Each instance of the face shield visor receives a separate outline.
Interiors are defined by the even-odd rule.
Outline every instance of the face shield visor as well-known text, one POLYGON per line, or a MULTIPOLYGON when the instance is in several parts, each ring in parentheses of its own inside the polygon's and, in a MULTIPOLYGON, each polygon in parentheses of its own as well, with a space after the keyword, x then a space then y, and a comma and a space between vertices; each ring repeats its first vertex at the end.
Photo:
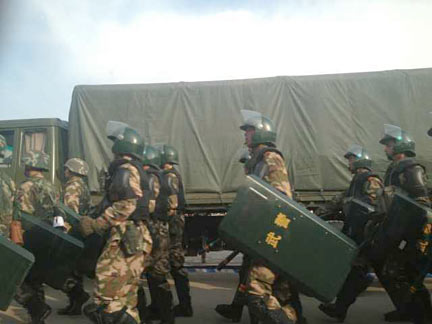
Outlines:
POLYGON ((116 121, 108 121, 108 122, 106 126, 106 135, 110 140, 114 141, 117 139, 122 139, 121 137, 124 133, 126 128, 132 128, 127 124, 122 122, 116 121))

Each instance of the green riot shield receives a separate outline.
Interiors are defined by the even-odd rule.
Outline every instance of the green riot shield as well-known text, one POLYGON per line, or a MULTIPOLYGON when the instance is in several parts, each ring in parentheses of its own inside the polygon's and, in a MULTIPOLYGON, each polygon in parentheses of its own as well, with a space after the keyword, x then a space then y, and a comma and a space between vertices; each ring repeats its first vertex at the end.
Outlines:
POLYGON ((65 282, 76 267, 77 260, 79 258, 84 246, 82 242, 45 222, 40 220, 33 216, 21 212, 22 218, 22 223, 25 230, 24 235, 24 247, 35 256, 36 261, 28 276, 33 280, 45 283, 56 289, 62 289, 65 282))
POLYGON ((59 208, 63 210, 66 216, 66 220, 72 227, 69 234, 83 242, 84 248, 78 260, 76 265, 76 269, 79 273, 84 274, 90 278, 94 278, 97 261, 100 255, 107 239, 95 233, 83 238, 78 227, 80 220, 80 215, 73 210, 62 203, 59 203, 59 208))
POLYGON ((373 239, 371 248, 369 250, 369 256, 372 260, 379 261, 383 260, 391 250, 407 244, 414 244, 421 237, 423 227, 428 223, 432 223, 432 210, 418 203, 400 191, 396 191, 393 198, 387 214, 387 218, 383 221, 373 239))
POLYGON ((302 206, 278 191, 268 184, 254 176, 248 176, 245 185, 240 188, 234 201, 227 215, 220 224, 219 233, 223 240, 248 255, 265 261, 270 268, 284 275, 296 284, 297 288, 304 294, 315 297, 324 302, 329 302, 337 295, 351 268, 351 264, 357 253, 357 247, 354 242, 332 226, 319 218, 302 206))
POLYGON ((370 215, 375 211, 375 207, 356 198, 351 197, 344 200, 344 208, 345 219, 344 226, 342 230, 344 234, 345 234, 352 239, 359 245, 363 243, 365 239, 364 235, 365 231, 365 227, 370 218, 370 215))
POLYGON ((0 288, 0 310, 6 311, 15 294, 17 289, 21 284, 35 261, 34 256, 27 250, 15 244, 0 234, 0 288))
POLYGON ((59 201, 58 206, 65 214, 66 218, 65 220, 73 227, 75 227, 79 224, 80 220, 80 215, 78 214, 73 210, 59 201))

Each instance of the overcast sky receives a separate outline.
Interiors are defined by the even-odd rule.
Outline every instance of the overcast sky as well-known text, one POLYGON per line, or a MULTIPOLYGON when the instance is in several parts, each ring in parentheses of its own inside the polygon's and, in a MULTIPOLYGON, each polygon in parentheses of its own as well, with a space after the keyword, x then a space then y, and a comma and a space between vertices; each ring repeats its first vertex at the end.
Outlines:
POLYGON ((299 75, 432 67, 432 1, 428 0, 340 0, 245 1, 241 0, 88 0, 0 0, 0 119, 55 117, 67 119, 73 87, 78 84, 143 83, 232 79, 288 75, 299 75))

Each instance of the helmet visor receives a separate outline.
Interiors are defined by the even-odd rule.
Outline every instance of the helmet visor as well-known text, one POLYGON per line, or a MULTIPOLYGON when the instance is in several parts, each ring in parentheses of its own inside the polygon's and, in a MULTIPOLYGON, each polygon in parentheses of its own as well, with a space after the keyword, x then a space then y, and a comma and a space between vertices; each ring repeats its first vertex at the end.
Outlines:
POLYGON ((249 127, 253 127, 258 128, 259 126, 262 122, 262 114, 258 112, 249 110, 241 110, 241 112, 243 119, 243 123, 244 124, 239 127, 243 130, 245 130, 249 127))
POLYGON ((107 125, 106 126, 106 134, 109 139, 113 141, 114 141, 119 138, 119 137, 122 133, 123 135, 126 128, 130 128, 131 127, 127 124, 122 122, 116 121, 108 121, 107 125))
POLYGON ((352 144, 348 149, 344 157, 348 159, 350 156, 354 156, 357 158, 361 158, 363 154, 363 150, 362 146, 361 146, 357 144, 352 144))

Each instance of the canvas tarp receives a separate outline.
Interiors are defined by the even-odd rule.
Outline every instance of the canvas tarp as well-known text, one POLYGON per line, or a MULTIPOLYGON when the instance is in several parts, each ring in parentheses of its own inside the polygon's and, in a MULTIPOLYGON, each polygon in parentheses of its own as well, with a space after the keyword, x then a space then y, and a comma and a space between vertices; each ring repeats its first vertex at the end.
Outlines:
POLYGON ((430 169, 432 158, 432 140, 425 134, 432 124, 428 111, 432 111, 432 69, 420 69, 331 75, 262 78, 244 80, 131 85, 88 85, 76 86, 73 92, 69 120, 69 157, 82 157, 89 163, 91 170, 89 182, 92 190, 98 190, 98 171, 107 166, 112 157, 111 143, 105 136, 106 121, 113 120, 125 122, 138 130, 149 144, 166 143, 176 146, 180 155, 180 167, 188 193, 219 193, 235 192, 244 179, 242 165, 237 161, 245 138, 239 127, 242 123, 241 109, 256 110, 273 119, 277 128, 277 145, 285 155, 291 180, 296 190, 337 190, 347 188, 350 177, 343 155, 350 144, 357 143, 365 147, 377 163, 377 171, 384 171, 388 163, 379 141, 385 123, 397 125, 408 131, 415 138, 419 161, 430 169))

